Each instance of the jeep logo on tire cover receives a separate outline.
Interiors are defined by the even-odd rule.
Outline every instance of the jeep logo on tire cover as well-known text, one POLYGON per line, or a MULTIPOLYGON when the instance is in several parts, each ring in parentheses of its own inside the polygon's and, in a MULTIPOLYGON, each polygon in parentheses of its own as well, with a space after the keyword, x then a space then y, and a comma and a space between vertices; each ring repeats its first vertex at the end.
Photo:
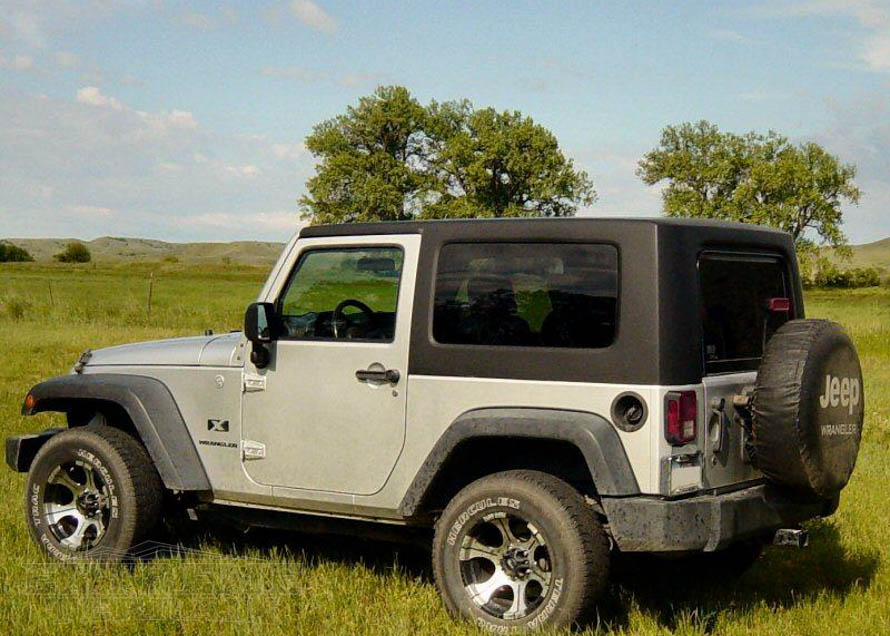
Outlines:
POLYGON ((824 409, 830 407, 837 407, 839 404, 844 407, 848 407, 848 413, 852 415, 860 400, 860 382, 858 378, 848 378, 850 377, 839 378, 830 374, 826 374, 824 392, 820 398, 820 406, 824 409))

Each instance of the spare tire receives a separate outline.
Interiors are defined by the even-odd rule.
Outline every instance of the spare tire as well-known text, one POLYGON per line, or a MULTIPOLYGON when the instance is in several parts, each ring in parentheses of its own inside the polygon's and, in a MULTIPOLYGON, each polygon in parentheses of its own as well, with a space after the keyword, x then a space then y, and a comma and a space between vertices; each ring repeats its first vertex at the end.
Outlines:
POLYGON ((863 383, 858 355, 850 337, 839 324, 825 320, 792 320, 780 327, 766 344, 752 400, 751 442, 752 460, 769 480, 806 499, 827 499, 836 496, 849 480, 857 458, 861 437, 864 412, 863 383))

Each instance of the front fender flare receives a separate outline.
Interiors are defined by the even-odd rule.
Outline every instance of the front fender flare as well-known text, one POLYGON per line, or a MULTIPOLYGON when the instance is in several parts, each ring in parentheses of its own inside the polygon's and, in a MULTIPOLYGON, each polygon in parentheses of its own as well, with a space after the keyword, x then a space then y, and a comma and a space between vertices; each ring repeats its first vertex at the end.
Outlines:
POLYGON ((399 507, 400 514, 405 517, 414 516, 431 487, 435 477, 450 455, 460 444, 470 439, 482 437, 516 437, 565 441, 574 445, 583 455, 598 493, 603 496, 626 496, 639 494, 640 490, 623 445, 613 425, 601 416, 590 412, 558 409, 520 408, 499 408, 472 409, 459 416, 445 431, 434 446, 414 478, 399 507))
POLYGON ((28 394, 32 397, 22 408, 22 414, 29 415, 46 411, 67 411, 79 401, 110 402, 118 405, 126 411, 154 463, 165 486, 171 490, 210 491, 210 484, 191 436, 174 398, 165 384, 154 378, 136 375, 99 373, 95 374, 76 374, 57 377, 35 385, 28 394))

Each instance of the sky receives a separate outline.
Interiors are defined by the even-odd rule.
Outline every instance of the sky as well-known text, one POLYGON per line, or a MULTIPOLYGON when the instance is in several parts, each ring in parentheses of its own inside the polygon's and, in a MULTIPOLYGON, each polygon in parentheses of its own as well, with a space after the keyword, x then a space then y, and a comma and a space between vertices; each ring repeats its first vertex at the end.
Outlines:
POLYGON ((63 237, 133 236, 172 240, 286 240, 298 225, 297 201, 316 162, 302 144, 314 125, 336 115, 381 84, 404 84, 422 103, 468 98, 478 107, 519 110, 555 133, 564 152, 591 176, 599 200, 579 214, 603 216, 655 216, 661 213, 660 186, 646 187, 634 173, 639 158, 657 144, 664 126, 703 119, 734 132, 777 130, 797 142, 814 140, 857 169, 862 202, 845 208, 845 230, 854 244, 890 237, 890 0, 772 0, 750 2, 407 2, 310 0, 241 2, 0 0, 0 237, 63 237))

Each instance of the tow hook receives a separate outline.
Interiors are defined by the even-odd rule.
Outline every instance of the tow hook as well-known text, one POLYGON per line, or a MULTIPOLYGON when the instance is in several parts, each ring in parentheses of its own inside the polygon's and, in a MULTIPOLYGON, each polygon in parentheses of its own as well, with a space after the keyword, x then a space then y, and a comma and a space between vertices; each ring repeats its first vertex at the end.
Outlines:
POLYGON ((801 529, 780 529, 776 531, 773 540, 773 544, 779 546, 786 546, 791 547, 804 548, 808 546, 808 531, 801 529))

